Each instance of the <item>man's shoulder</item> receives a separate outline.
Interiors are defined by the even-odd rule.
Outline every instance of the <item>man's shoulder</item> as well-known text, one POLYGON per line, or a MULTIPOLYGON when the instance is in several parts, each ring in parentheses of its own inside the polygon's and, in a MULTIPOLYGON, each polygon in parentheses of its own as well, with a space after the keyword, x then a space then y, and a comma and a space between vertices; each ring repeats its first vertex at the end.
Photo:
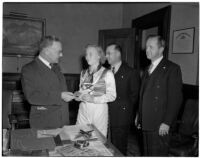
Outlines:
POLYGON ((167 66, 172 69, 179 69, 181 67, 179 65, 167 59, 165 59, 165 62, 166 66, 167 66))
POLYGON ((124 70, 131 71, 132 68, 125 62, 122 62, 121 66, 124 70))
POLYGON ((22 67, 22 74, 24 72, 31 71, 35 69, 37 64, 36 60, 34 58, 34 60, 29 63, 28 63, 22 67))
POLYGON ((137 71, 137 70, 129 66, 126 62, 122 62, 122 66, 124 71, 128 73, 136 73, 137 71))

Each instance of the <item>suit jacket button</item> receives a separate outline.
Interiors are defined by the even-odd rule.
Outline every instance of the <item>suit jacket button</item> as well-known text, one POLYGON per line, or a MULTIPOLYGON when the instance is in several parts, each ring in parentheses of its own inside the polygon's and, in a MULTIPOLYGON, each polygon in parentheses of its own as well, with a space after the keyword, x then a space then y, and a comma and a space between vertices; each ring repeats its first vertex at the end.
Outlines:
POLYGON ((158 98, 156 95, 155 99, 157 100, 158 98))
POLYGON ((123 107, 123 111, 124 110, 127 108, 123 107))
POLYGON ((157 88, 160 88, 159 84, 158 86, 157 84, 157 88))

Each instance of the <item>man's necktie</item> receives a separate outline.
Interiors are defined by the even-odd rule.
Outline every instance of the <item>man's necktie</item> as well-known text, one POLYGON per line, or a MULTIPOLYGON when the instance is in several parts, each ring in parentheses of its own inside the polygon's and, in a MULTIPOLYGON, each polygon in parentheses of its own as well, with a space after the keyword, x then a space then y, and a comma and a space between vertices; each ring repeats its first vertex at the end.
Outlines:
POLYGON ((115 67, 112 67, 112 71, 114 75, 115 73, 115 67))
POLYGON ((60 66, 56 63, 51 63, 50 66, 51 66, 51 70, 56 74, 59 79, 60 79, 60 73, 61 75, 60 66))

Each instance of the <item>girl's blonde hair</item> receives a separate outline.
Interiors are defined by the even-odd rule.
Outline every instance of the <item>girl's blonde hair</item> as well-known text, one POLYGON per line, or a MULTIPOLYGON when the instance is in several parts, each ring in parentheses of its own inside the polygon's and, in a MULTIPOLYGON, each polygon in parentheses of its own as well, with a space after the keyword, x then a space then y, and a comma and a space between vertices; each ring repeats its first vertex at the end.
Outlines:
POLYGON ((89 48, 95 48, 97 51, 100 57, 100 63, 103 64, 105 63, 106 59, 105 53, 104 52, 101 46, 100 46, 93 44, 88 44, 87 46, 86 44, 85 51, 89 48))

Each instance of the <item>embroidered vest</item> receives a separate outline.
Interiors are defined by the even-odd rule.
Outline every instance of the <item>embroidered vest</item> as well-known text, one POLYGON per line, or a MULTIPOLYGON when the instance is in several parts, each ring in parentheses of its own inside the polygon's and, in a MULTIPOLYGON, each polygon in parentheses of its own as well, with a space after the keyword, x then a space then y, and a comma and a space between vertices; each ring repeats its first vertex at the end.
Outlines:
POLYGON ((87 82, 88 72, 87 70, 82 72, 81 74, 80 87, 80 91, 85 94, 89 93, 90 95, 97 96, 103 96, 101 95, 106 94, 106 89, 105 76, 108 70, 104 68, 102 68, 97 72, 95 73, 97 73, 95 78, 94 78, 92 83, 87 82))

